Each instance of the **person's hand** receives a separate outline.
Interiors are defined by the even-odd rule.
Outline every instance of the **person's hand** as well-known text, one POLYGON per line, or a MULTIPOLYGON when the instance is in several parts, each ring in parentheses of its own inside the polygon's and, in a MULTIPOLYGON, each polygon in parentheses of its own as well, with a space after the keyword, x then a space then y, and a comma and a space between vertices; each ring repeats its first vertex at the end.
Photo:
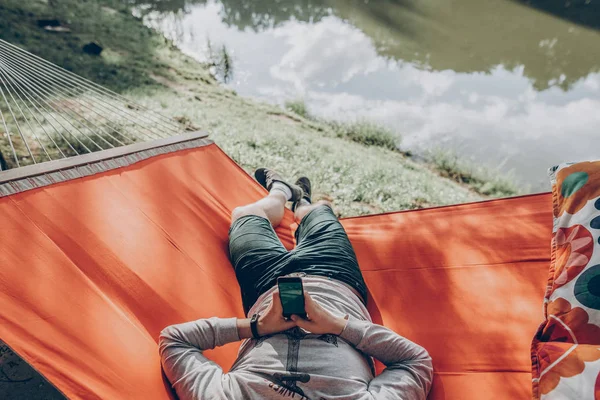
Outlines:
POLYGON ((291 318, 297 326, 305 330, 314 334, 329 334, 340 335, 346 325, 347 320, 341 317, 335 317, 313 300, 306 290, 304 293, 305 303, 305 310, 307 314, 307 319, 304 319, 296 315, 292 315, 291 318))
POLYGON ((283 309, 278 289, 272 294, 272 301, 269 307, 264 314, 260 316, 257 325, 257 329, 260 336, 268 335, 284 331, 292 328, 296 326, 295 322, 291 320, 286 320, 283 316, 283 309))

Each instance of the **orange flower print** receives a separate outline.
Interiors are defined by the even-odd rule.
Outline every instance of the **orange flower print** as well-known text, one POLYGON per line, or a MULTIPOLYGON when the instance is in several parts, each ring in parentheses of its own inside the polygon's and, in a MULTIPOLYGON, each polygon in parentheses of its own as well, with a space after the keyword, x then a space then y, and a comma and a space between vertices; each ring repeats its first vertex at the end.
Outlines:
POLYGON ((577 345, 552 342, 550 343, 544 343, 538 354, 541 370, 539 384, 539 389, 542 394, 546 394, 555 389, 559 382, 561 377, 571 377, 579 374, 583 372, 585 368, 585 362, 591 362, 600 359, 600 346, 596 345, 577 345))
POLYGON ((580 274, 588 263, 592 255, 594 244, 592 235, 586 228, 581 225, 575 225, 568 228, 562 228, 558 229, 553 238, 555 250, 554 289, 564 285, 580 274))
POLYGON ((596 344, 600 337, 600 327, 589 322, 589 315, 583 308, 579 307, 571 308, 571 304, 565 299, 559 298, 548 304, 547 308, 548 320, 541 333, 540 341, 547 342, 558 342, 582 344, 596 344))
POLYGON ((553 187, 554 196, 556 200, 554 210, 554 214, 556 217, 560 216, 565 212, 573 214, 582 209, 589 200, 596 198, 600 196, 600 160, 593 162, 585 162, 577 163, 562 169, 556 175, 556 180, 557 184, 553 187))

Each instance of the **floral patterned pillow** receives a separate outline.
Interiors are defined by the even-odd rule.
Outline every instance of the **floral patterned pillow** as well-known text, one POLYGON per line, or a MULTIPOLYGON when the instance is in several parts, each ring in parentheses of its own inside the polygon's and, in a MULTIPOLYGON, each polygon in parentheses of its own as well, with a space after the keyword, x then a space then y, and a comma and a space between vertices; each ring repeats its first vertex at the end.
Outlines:
POLYGON ((544 305, 546 318, 538 330, 532 344, 533 386, 533 398, 544 400, 600 400, 600 161, 560 164, 549 171, 552 183, 554 221, 552 243, 552 256, 544 305))

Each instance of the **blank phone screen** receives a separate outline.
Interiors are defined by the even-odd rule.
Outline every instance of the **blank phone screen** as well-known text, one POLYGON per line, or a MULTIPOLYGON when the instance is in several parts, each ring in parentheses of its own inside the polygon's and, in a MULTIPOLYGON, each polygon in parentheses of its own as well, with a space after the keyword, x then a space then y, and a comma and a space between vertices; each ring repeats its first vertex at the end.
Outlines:
POLYGON ((279 291, 283 309, 284 314, 288 315, 295 314, 300 315, 305 314, 304 300, 302 282, 279 282, 279 291))

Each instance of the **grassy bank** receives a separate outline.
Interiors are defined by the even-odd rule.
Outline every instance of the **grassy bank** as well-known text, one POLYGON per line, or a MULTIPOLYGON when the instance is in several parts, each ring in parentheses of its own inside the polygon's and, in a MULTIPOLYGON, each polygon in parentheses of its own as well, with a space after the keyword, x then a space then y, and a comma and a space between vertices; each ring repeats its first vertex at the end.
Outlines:
POLYGON ((437 171, 443 176, 465 185, 482 195, 494 197, 504 197, 513 196, 518 194, 524 189, 515 184, 515 179, 509 174, 502 174, 480 165, 460 158, 452 151, 437 148, 426 154, 426 159, 429 165, 437 171))
POLYGON ((167 62, 156 55, 157 49, 166 46, 166 41, 131 15, 130 9, 118 0, 85 1, 69 0, 0 0, 0 37, 64 68, 109 88, 121 92, 137 86, 156 85, 153 75, 165 75, 169 67, 167 62), (83 46, 93 42, 104 48, 99 56, 83 52, 83 46))
POLYGON ((182 54, 157 33, 145 27, 139 19, 132 16, 128 7, 115 0, 103 0, 79 2, 74 0, 20 2, 13 0, 1 0, 0 5, 0 32, 5 39, 88 78, 96 81, 182 122, 182 126, 193 126, 208 130, 213 140, 248 172, 260 166, 271 166, 290 177, 305 174, 314 180, 316 197, 333 200, 340 215, 347 216, 464 202, 481 199, 482 195, 505 195, 513 192, 484 189, 485 183, 462 179, 431 164, 416 163, 397 150, 400 138, 386 130, 366 122, 346 124, 318 120, 310 116, 303 104, 289 105, 287 109, 237 96, 235 92, 218 83, 209 71, 209 65, 203 65, 182 54), (39 19, 57 19, 70 30, 64 33, 49 31, 38 25, 39 19), (90 41, 102 44, 103 50, 99 57, 84 53, 81 48, 90 41))
MULTIPOLYGON (((485 196, 498 197, 512 196, 520 193, 521 189, 514 182, 513 177, 507 174, 502 174, 480 165, 461 159, 452 150, 438 148, 430 151, 420 157, 425 166, 435 171, 441 175, 467 187, 476 192, 485 196)), ((369 146, 379 147, 401 153, 406 156, 411 157, 410 152, 401 152, 401 137, 383 126, 368 121, 362 120, 347 122, 331 121, 320 119, 311 114, 303 100, 296 99, 285 103, 285 108, 289 111, 298 115, 305 119, 329 126, 335 132, 337 137, 369 146)))
POLYGON ((395 151, 399 149, 400 141, 400 136, 392 132, 388 129, 380 125, 364 120, 346 122, 332 121, 320 119, 312 115, 305 104, 303 100, 292 100, 285 103, 285 109, 302 117, 308 120, 317 122, 328 127, 335 133, 338 138, 349 140, 368 146, 373 146, 385 148, 389 150, 395 151))

